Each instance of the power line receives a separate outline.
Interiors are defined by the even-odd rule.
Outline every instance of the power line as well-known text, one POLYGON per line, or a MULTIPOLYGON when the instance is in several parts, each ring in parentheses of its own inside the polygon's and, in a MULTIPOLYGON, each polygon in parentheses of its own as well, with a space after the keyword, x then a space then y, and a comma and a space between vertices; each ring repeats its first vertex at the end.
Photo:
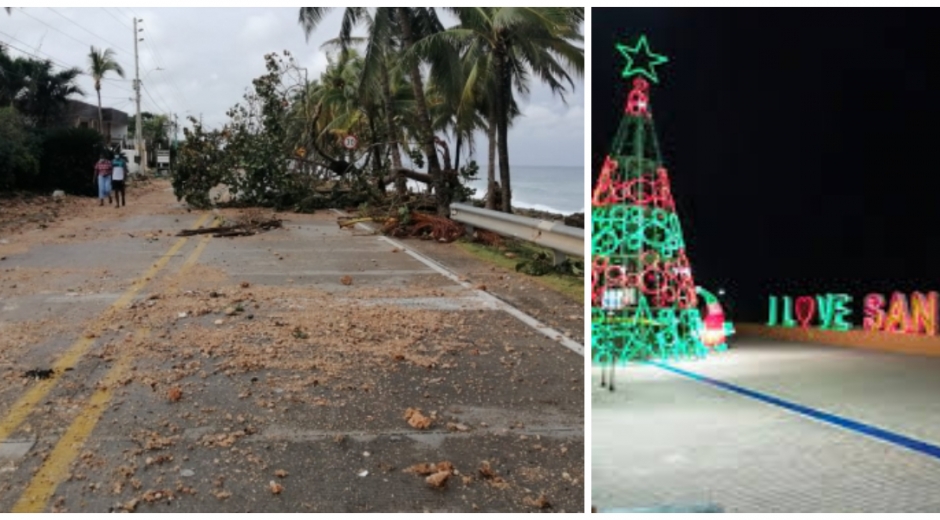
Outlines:
MULTIPOLYGON (((163 72, 166 72, 168 68, 166 62, 156 45, 152 44, 150 40, 144 39, 143 43, 151 51, 151 56, 158 67, 163 69, 163 72)), ((172 96, 176 98, 176 102, 182 106, 189 106, 188 100, 171 76, 166 76, 169 84, 172 88, 171 92, 172 96)))
POLYGON ((62 34, 79 43, 85 46, 85 45, 92 46, 86 42, 82 41, 47 23, 33 16, 26 12, 23 8, 19 8, 22 14, 24 14, 62 34))
POLYGON ((144 91, 147 95, 149 99, 153 102, 155 108, 162 112, 167 114, 172 113, 164 107, 160 106, 154 99, 147 88, 141 83, 144 91))
MULTIPOLYGON (((124 16, 129 16, 124 11, 124 9, 118 6, 115 6, 111 8, 115 10, 115 11, 124 16)), ((130 15, 133 19, 137 15, 131 11, 129 9, 127 10, 131 13, 130 15)))
MULTIPOLYGON (((157 49, 155 45, 151 44, 150 40, 144 38, 143 43, 151 52, 152 57, 157 67, 161 69, 165 72, 167 68, 164 59, 157 49)), ((172 97, 176 97, 176 102, 183 106, 189 106, 188 100, 181 90, 172 78, 168 76, 168 81, 175 91, 171 91, 172 97)), ((132 19, 136 19, 137 15, 133 10, 127 9, 132 19)), ((116 7, 112 7, 116 11, 127 16, 124 12, 124 8, 116 7)), ((157 91, 158 96, 166 103, 166 102, 157 91)), ((138 35, 135 33, 135 39, 138 35)))
POLYGON ((105 7, 101 7, 100 9, 105 12, 109 15, 119 23, 129 30, 132 31, 133 29, 121 20, 121 19, 106 8, 105 7))
MULTIPOLYGON (((23 8, 19 8, 22 13, 39 22, 83 45, 91 45, 74 37, 47 23, 31 15, 23 10, 23 8)), ((112 82, 129 81, 129 80, 110 78, 102 78, 103 80, 112 82)), ((73 68, 63 64, 52 58, 49 60, 66 68, 73 68)), ((16 49, 38 59, 43 59, 36 55, 22 50, 23 49, 16 49)), ((24 42, 9 35, 7 36, 21 42, 25 45, 29 45, 24 42)), ((74 67, 80 70, 82 70, 81 67, 74 67)), ((65 16, 57 12, 55 12, 61 16, 65 16)), ((88 73, 82 72, 83 75, 88 73)))
MULTIPOLYGON (((15 46, 7 42, 0 42, 11 48, 38 60, 43 61, 48 61, 57 66, 66 70, 77 69, 81 75, 92 76, 79 67, 67 65, 59 61, 47 53, 40 51, 43 54, 45 54, 49 57, 43 57, 15 46)), ((0 31, 1 34, 25 45, 29 45, 23 41, 4 32, 0 31)), ((132 92, 122 85, 113 85, 116 87, 128 92, 132 92)), ((101 78, 105 80, 109 78, 101 78)))
POLYGON ((50 7, 46 8, 54 13, 70 22, 86 32, 90 34, 94 37, 99 39, 111 45, 115 48, 129 54, 126 50, 116 45, 112 42, 108 40, 103 37, 96 34, 69 18, 50 7))
POLYGON ((156 95, 160 100, 163 104, 163 105, 168 107, 173 105, 171 104, 166 102, 165 97, 164 99, 162 95, 160 95, 159 91, 156 90, 154 91, 156 95))
POLYGON ((130 89, 121 85, 113 84, 111 86, 119 89, 129 93, 133 93, 134 92, 130 89))
MULTIPOLYGON (((170 85, 174 89, 173 96, 177 98, 177 103, 179 103, 183 106, 188 106, 189 104, 185 96, 176 84, 172 77, 168 77, 170 85)), ((151 52, 158 66, 162 68, 165 73, 167 68, 165 62, 159 52, 154 45, 150 44, 148 40, 144 40, 151 52)))
MULTIPOLYGON (((44 58, 38 55, 14 46, 7 42, 2 42, 7 46, 25 54, 33 58, 43 61, 49 61, 60 67, 66 69, 79 68, 66 65, 60 62, 47 53, 41 51, 37 51, 50 57, 44 58)), ((28 46, 29 44, 15 37, 4 32, 0 31, 1 34, 22 44, 28 46)), ((83 71, 82 74, 86 74, 83 71)))

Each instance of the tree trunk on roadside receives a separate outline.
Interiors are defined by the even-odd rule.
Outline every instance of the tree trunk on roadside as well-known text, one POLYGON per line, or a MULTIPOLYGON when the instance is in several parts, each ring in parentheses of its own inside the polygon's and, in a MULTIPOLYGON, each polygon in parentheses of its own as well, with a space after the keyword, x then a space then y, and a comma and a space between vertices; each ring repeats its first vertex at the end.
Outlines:
POLYGON ((488 149, 487 180, 486 209, 495 210, 497 197, 496 190, 496 148, 497 144, 496 135, 496 127, 494 118, 490 118, 487 129, 488 149))
POLYGON ((512 214, 510 174, 508 147, 508 116, 509 102, 511 98, 511 81, 507 50, 504 42, 499 41, 496 48, 497 68, 497 91, 496 96, 498 152, 501 187, 501 210, 512 214))
POLYGON ((100 85, 96 85, 96 89, 98 102, 98 115, 99 125, 98 129, 100 134, 104 137, 103 126, 103 119, 101 101, 100 89, 100 85))
MULTIPOLYGON (((392 171, 397 171, 401 169, 402 165, 398 135, 398 129, 394 121, 394 115, 390 84, 390 80, 385 57, 383 57, 381 70, 383 95, 385 106, 385 114, 391 155, 392 171)), ((400 195, 405 195, 407 188, 406 178, 402 177, 397 177, 395 181, 396 192, 400 195)))
MULTIPOLYGON (((376 186, 383 195, 384 196, 386 185, 381 174, 381 158, 378 146, 373 146, 371 147, 373 158, 373 171, 376 176, 376 186)), ((371 134, 371 138, 374 142, 378 140, 376 132, 375 123, 373 117, 375 107, 371 107, 372 109, 369 113, 369 125, 371 134)))
MULTIPOLYGON (((434 181, 434 187, 438 216, 445 216, 449 215, 450 194, 446 184, 436 152, 433 132, 426 101, 418 60, 414 60, 409 69, 413 91, 414 91, 420 136, 420 141, 428 161, 428 171, 434 181)), ((402 32, 402 36, 405 50, 409 50, 414 45, 410 16, 408 8, 399 7, 398 10, 402 32)))

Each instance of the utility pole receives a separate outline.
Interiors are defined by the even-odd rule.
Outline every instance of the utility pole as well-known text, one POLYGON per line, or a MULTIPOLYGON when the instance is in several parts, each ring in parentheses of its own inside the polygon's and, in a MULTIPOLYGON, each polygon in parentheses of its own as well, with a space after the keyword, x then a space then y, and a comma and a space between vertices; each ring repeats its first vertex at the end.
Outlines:
POLYGON ((133 26, 134 37, 135 73, 135 78, 134 85, 136 96, 136 117, 135 146, 140 166, 139 172, 146 173, 145 144, 142 148, 142 130, 141 107, 141 86, 139 74, 139 67, 138 44, 139 40, 137 33, 143 29, 138 30, 137 25, 139 20, 134 16, 133 26))

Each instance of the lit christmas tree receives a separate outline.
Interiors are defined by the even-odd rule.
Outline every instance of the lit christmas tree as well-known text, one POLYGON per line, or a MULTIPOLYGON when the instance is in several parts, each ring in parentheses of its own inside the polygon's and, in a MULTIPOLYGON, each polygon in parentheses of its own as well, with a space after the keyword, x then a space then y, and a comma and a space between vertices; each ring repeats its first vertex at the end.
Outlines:
POLYGON ((674 360, 704 357, 710 348, 725 349, 725 336, 732 332, 715 297, 694 284, 680 224, 656 137, 649 97, 650 82, 659 82, 655 67, 668 61, 666 57, 651 52, 645 36, 641 36, 634 47, 617 45, 627 62, 622 76, 633 81, 624 114, 593 193, 592 210, 592 349, 595 362, 605 362, 655 359, 674 360), (705 321, 698 310, 700 293, 707 305, 705 321))

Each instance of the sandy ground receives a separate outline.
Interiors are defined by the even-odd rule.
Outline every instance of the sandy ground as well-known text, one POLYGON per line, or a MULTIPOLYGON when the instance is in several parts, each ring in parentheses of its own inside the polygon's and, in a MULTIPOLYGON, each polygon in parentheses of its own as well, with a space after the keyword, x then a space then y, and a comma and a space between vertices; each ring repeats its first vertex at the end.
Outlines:
MULTIPOLYGON (((284 228, 240 238, 176 237, 178 230, 247 218, 243 209, 201 213, 177 203, 164 180, 130 188, 126 208, 100 207, 91 199, 46 200, 0 214, 0 393, 0 442, 0 510, 197 512, 508 511, 582 512, 584 505, 583 358, 419 262, 413 256, 369 233, 338 229, 335 214, 280 214, 284 228), (59 367, 50 380, 22 377, 26 370, 59 367), (48 386, 41 399, 24 408, 22 399, 48 386)), ((483 264, 448 245, 405 242, 471 281, 486 283, 490 292, 580 342, 583 334, 580 306, 517 275, 483 264)))

